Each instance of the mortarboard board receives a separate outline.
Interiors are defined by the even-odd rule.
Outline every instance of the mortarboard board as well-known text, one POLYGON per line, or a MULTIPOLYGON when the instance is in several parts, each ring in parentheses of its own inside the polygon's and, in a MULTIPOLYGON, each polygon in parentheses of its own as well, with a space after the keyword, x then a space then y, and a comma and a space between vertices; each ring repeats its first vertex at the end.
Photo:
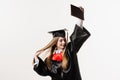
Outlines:
POLYGON ((83 7, 77 7, 71 4, 71 15, 80 19, 84 20, 84 10, 83 12, 81 8, 83 7))
POLYGON ((68 29, 63 29, 59 30, 50 31, 47 33, 52 33, 53 37, 65 37, 65 31, 68 29))

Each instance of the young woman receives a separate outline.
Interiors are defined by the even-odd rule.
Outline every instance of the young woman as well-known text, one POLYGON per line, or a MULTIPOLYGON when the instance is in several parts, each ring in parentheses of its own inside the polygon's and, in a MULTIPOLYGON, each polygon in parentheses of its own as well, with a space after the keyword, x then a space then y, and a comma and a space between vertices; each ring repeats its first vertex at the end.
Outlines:
POLYGON ((50 76, 51 78, 51 80, 81 80, 81 77, 78 65, 77 54, 77 53, 82 45, 88 38, 90 35, 90 34, 82 25, 82 23, 84 19, 84 9, 81 7, 78 8, 78 7, 71 5, 71 15, 78 18, 81 22, 78 24, 76 24, 73 32, 71 36, 70 37, 70 42, 67 42, 66 36, 65 32, 66 33, 64 29, 63 30, 59 30, 48 32, 53 34, 53 38, 48 45, 47 45, 41 49, 36 52, 33 60, 33 67, 34 71, 38 73, 39 75, 44 76, 50 76), (50 51, 50 55, 43 61, 39 56, 44 51, 46 50, 48 50, 50 51), (82 10, 82 15, 81 13, 82 10), (73 12, 74 11, 76 12, 73 12))

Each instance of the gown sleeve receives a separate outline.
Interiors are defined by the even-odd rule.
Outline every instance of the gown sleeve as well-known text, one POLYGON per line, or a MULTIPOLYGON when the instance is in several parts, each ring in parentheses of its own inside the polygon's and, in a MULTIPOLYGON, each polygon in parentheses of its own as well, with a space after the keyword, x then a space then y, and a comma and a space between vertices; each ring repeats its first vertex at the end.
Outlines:
MULTIPOLYGON (((39 56, 38 58, 38 62, 36 64, 36 61, 33 67, 33 70, 38 74, 42 76, 46 76, 50 74, 49 73, 47 66, 39 56)), ((35 61, 35 60, 34 59, 34 61, 35 61)))
POLYGON ((91 34, 87 31, 88 30, 83 27, 84 26, 79 26, 76 24, 73 32, 71 36, 70 37, 70 43, 69 43, 71 47, 70 48, 72 49, 70 49, 72 53, 75 53, 76 54, 79 50, 83 43, 87 40, 90 35, 91 34))

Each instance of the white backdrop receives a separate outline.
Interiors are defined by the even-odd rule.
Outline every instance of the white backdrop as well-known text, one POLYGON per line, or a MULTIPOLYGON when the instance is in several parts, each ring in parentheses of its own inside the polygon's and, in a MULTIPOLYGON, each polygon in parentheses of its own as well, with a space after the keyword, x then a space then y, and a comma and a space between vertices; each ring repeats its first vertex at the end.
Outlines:
POLYGON ((45 44, 49 42, 52 37, 51 35, 47 33, 50 30, 54 30, 58 29, 67 28, 69 31, 69 35, 71 34, 74 28, 75 22, 76 24, 77 19, 76 19, 70 15, 70 4, 73 4, 77 6, 83 6, 85 10, 85 20, 83 25, 90 31, 91 35, 91 36, 84 44, 78 54, 79 62, 81 73, 82 79, 85 80, 120 80, 120 62, 119 64, 120 58, 119 59, 120 54, 120 50, 119 52, 120 46, 120 33, 119 29, 120 25, 119 18, 120 20, 119 1, 120 0, 66 0, 0 0, 0 80, 43 80, 45 79, 50 80, 50 77, 43 77, 38 75, 33 71, 32 66, 32 58, 34 54, 38 49, 42 48, 45 44))

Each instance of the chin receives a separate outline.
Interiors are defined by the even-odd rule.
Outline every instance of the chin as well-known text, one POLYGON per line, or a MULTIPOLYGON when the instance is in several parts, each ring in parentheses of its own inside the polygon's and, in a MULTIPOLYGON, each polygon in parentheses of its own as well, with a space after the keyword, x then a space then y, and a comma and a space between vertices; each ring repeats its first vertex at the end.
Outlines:
POLYGON ((61 46, 58 48, 63 50, 65 47, 63 46, 61 46))
POLYGON ((60 48, 62 49, 66 48, 64 47, 60 48))

